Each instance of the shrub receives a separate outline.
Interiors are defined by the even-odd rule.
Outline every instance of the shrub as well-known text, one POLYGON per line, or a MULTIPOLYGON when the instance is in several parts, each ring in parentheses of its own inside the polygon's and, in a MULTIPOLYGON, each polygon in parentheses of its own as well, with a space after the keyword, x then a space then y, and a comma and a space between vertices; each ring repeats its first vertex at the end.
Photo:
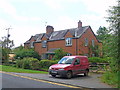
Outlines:
POLYGON ((16 59, 20 58, 18 59, 22 59, 26 57, 30 57, 37 58, 39 61, 40 59, 40 57, 37 52, 36 52, 32 49, 21 49, 23 50, 16 51, 15 54, 16 54, 14 58, 16 59))
POLYGON ((89 60, 91 63, 106 63, 110 61, 110 58, 106 58, 94 57, 90 57, 89 60))
POLYGON ((40 67, 43 68, 50 68, 48 67, 54 64, 57 64, 59 60, 53 60, 55 61, 51 60, 41 60, 39 63, 40 67))
POLYGON ((55 54, 53 58, 53 60, 60 60, 62 57, 67 55, 67 52, 64 52, 63 49, 57 49, 56 51, 55 49, 55 54))
POLYGON ((23 60, 16 60, 16 67, 18 68, 22 68, 23 60))
POLYGON ((39 60, 35 58, 27 57, 28 58, 24 58, 20 60, 17 60, 16 63, 16 67, 26 69, 34 69, 32 70, 39 69, 40 68, 39 64, 39 60))
POLYGON ((37 59, 32 59, 30 62, 30 67, 33 71, 34 70, 40 69, 39 60, 37 59))

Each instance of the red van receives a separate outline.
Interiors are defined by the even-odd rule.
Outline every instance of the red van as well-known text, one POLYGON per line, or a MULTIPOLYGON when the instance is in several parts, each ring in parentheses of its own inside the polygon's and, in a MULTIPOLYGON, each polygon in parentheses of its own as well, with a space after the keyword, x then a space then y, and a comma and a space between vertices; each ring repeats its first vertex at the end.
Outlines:
POLYGON ((48 69, 50 76, 51 74, 54 78, 56 75, 61 75, 59 76, 64 77, 71 78, 73 75, 82 74, 83 72, 84 76, 87 76, 89 71, 89 62, 87 56, 65 56, 57 63, 59 64, 55 64, 49 67, 49 71, 48 69))

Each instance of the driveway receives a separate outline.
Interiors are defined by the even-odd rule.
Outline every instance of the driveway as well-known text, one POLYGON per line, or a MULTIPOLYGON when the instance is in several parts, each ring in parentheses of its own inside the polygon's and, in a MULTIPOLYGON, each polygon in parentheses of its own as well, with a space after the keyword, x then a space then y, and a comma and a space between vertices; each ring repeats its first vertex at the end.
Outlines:
POLYGON ((26 76, 34 78, 46 80, 50 81, 63 83, 68 84, 69 84, 82 87, 91 88, 112 88, 112 87, 106 84, 101 82, 99 76, 100 78, 101 74, 96 74, 90 73, 89 76, 85 77, 83 75, 79 75, 70 79, 61 78, 58 76, 55 78, 48 74, 36 74, 22 73, 15 73, 11 72, 11 73, 19 75, 26 76))

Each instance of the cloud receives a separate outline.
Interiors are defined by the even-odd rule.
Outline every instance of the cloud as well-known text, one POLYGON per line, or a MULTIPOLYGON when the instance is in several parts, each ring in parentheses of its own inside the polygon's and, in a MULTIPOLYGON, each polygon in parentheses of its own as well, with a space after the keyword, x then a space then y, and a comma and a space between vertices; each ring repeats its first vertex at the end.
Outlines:
POLYGON ((106 10, 110 9, 109 8, 109 6, 117 5, 116 4, 116 0, 81 0, 86 6, 86 7, 89 11, 96 12, 96 13, 106 15, 106 10))
POLYGON ((53 9, 58 9, 62 8, 61 1, 62 0, 43 0, 44 3, 49 7, 53 9))
POLYGON ((74 21, 71 17, 67 16, 61 16, 57 18, 55 22, 57 22, 53 24, 53 25, 56 31, 57 30, 62 30, 72 28, 76 26, 77 26, 76 21, 74 21))
POLYGON ((12 16, 12 18, 16 19, 14 20, 23 21, 38 21, 42 19, 38 17, 33 17, 21 16, 17 14, 16 9, 11 3, 5 0, 0 0, 0 6, 1 10, 7 14, 8 15, 12 16))

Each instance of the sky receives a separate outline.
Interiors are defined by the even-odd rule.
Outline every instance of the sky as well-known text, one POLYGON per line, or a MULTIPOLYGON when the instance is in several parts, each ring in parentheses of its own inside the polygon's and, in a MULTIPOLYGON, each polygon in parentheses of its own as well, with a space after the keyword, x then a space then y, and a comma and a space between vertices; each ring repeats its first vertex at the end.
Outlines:
POLYGON ((13 47, 17 47, 19 46, 28 40, 29 40, 32 35, 34 36, 36 34, 45 33, 46 31, 46 26, 49 25, 53 26, 54 27, 54 31, 62 30, 72 28, 76 28, 77 26, 78 21, 81 20, 83 26, 91 26, 91 27, 95 34, 96 32, 100 26, 103 26, 108 27, 109 25, 110 24, 106 22, 106 18, 104 18, 108 16, 108 13, 105 11, 109 9, 109 6, 113 6, 117 4, 116 1, 117 0, 0 0, 0 39, 5 36, 7 35, 7 28, 11 28, 9 33, 11 34, 10 39, 15 41, 14 42, 15 46, 13 47))

